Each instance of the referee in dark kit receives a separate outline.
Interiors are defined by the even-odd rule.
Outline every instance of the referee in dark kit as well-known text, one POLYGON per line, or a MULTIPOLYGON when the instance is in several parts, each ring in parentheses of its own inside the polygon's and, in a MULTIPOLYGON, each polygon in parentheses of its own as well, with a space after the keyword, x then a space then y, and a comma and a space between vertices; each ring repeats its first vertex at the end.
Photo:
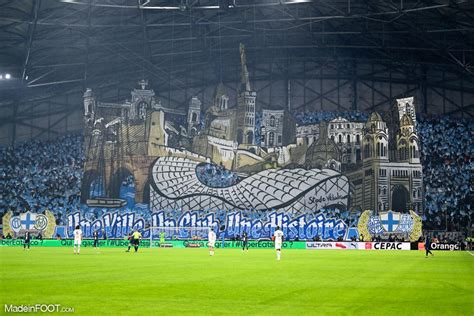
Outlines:
POLYGON ((242 250, 243 252, 245 248, 248 252, 248 236, 247 232, 243 232, 242 237, 242 250))

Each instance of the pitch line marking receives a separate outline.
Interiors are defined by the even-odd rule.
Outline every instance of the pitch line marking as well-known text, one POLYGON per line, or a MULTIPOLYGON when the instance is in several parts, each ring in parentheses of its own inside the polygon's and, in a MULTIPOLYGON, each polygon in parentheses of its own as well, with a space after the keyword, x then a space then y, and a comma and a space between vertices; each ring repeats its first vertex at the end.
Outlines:
POLYGON ((474 256, 474 253, 470 252, 472 251, 466 251, 472 256, 474 256))

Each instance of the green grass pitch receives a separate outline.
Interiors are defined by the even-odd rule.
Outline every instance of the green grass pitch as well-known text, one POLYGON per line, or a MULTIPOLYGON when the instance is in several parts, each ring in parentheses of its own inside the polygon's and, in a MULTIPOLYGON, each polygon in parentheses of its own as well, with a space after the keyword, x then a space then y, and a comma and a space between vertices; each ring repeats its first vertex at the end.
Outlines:
POLYGON ((423 251, 331 251, 287 250, 282 252, 282 261, 276 261, 273 250, 256 250, 245 252, 235 249, 217 249, 214 257, 209 256, 207 249, 140 249, 139 253, 125 253, 123 249, 104 248, 98 253, 93 248, 83 248, 79 256, 72 255, 72 248, 33 248, 29 251, 14 247, 2 247, 0 251, 1 276, 0 291, 1 314, 5 313, 4 304, 60 304, 65 307, 73 307, 75 315, 198 315, 327 315, 474 315, 474 256, 467 252, 435 252, 435 257, 425 259, 423 251))

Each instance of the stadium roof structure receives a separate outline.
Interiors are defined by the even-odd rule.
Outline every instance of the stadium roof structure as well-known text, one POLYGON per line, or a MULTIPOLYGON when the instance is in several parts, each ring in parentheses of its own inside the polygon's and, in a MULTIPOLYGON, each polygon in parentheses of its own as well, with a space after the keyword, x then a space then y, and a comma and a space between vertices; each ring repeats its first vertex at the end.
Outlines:
MULTIPOLYGON (((337 85, 367 80, 413 85, 420 91, 422 95, 434 94, 448 104, 441 112, 473 117, 474 102, 470 96, 474 95, 474 2, 465 0, 233 0, 46 0, 16 1, 0 0, 0 73, 10 73, 13 79, 0 81, 0 107, 10 107, 13 113, 2 118, 2 122, 23 121, 34 109, 34 105, 18 112, 15 108, 18 103, 37 102, 57 96, 80 95, 90 86, 106 101, 125 99, 138 80, 146 77, 160 97, 173 107, 185 108, 192 94, 179 99, 173 98, 173 92, 192 88, 194 94, 220 82, 228 84, 238 81, 240 62, 238 44, 245 43, 251 81, 317 78, 337 81, 337 85), (452 98, 448 92, 470 94, 459 101, 452 98), (330 73, 320 70, 329 66, 335 70, 330 73), (365 71, 359 70, 362 64, 367 66, 365 71)), ((55 107, 53 103, 51 114, 66 114, 74 110, 70 107, 55 107)), ((369 84, 369 88, 389 101, 394 97, 369 84)), ((423 101, 423 112, 430 113, 430 101, 423 101)), ((311 108, 311 99, 301 103, 301 109, 311 108)), ((357 109, 357 92, 354 92, 351 107, 357 109)), ((330 99, 325 91, 315 98, 330 99)), ((374 110, 383 100, 371 105, 374 110)))

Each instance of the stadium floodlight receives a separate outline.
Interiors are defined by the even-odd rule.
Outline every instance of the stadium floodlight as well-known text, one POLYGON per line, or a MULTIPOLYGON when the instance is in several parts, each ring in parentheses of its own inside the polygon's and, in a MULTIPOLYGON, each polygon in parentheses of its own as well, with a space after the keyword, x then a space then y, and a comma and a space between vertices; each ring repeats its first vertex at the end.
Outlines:
POLYGON ((150 227, 150 248, 158 246, 164 246, 160 244, 154 245, 152 244, 159 242, 162 237, 164 238, 165 242, 175 240, 184 240, 207 241, 209 231, 213 227, 169 227, 160 226, 156 227, 150 227), (161 234, 164 233, 164 235, 161 234))
POLYGON ((6 74, 5 75, 5 79, 11 79, 11 75, 8 73, 6 74))

